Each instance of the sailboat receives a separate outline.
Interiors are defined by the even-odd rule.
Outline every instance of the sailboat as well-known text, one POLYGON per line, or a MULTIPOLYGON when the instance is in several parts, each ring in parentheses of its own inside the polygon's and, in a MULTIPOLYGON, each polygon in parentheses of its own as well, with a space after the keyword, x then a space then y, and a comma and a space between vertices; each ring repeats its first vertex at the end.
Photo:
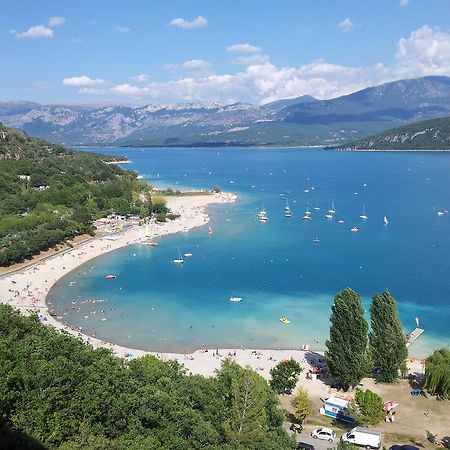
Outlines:
POLYGON ((368 218, 368 217, 365 212, 365 204, 363 204, 363 209, 362 213, 359 217, 363 220, 367 220, 368 218))
POLYGON ((318 204, 318 201, 316 201, 316 207, 315 205, 314 210, 320 210, 320 208, 318 204))
POLYGON ((312 220, 311 213, 309 209, 309 205, 307 205, 303 218, 303 220, 312 220))
POLYGON ((387 216, 384 216, 384 217, 383 221, 386 226, 389 222, 387 216))
POLYGON ((259 213, 258 214, 258 220, 263 223, 268 221, 269 220, 267 214, 266 210, 265 212, 264 204, 263 206, 259 213))
POLYGON ((214 232, 211 226, 208 226, 208 234, 212 234, 214 232))
POLYGON ((327 212, 330 214, 334 214, 336 212, 335 207, 333 202, 332 202, 330 210, 327 212))
POLYGON ((179 257, 175 259, 172 260, 173 263, 178 264, 182 264, 184 263, 184 259, 182 258, 180 250, 178 248, 179 257))
POLYGON ((291 211, 289 206, 288 199, 286 199, 286 205, 284 209, 284 213, 285 217, 292 217, 292 211, 291 211))

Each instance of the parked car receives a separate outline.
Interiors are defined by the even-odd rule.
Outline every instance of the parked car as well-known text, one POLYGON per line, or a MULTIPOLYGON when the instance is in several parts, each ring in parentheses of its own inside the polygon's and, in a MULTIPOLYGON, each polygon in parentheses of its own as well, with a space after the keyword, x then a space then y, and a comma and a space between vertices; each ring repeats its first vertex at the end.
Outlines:
POLYGON ((409 445, 394 445, 390 447, 389 450, 419 450, 417 447, 409 445))
POLYGON ((323 427, 324 428, 319 428, 314 430, 311 434, 312 437, 316 439, 326 440, 332 442, 335 440, 336 436, 335 432, 332 429, 323 427))
POLYGON ((315 450, 314 446, 310 444, 302 442, 298 442, 297 446, 297 450, 315 450))

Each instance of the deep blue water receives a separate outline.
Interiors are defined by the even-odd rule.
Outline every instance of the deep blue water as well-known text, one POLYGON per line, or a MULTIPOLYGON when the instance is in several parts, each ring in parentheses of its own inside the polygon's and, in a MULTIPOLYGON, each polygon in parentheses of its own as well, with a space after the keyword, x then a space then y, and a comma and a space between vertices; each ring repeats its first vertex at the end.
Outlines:
POLYGON ((120 149, 98 150, 126 156, 134 162, 125 167, 137 171, 154 185, 210 189, 215 184, 240 195, 239 201, 231 205, 210 206, 214 234, 209 235, 204 227, 160 239, 158 247, 130 246, 90 261, 62 279, 49 294, 58 312, 86 299, 108 300, 101 304, 82 303, 82 312, 66 314, 65 321, 103 339, 135 347, 163 351, 188 351, 205 345, 211 347, 297 348, 306 342, 315 348, 323 348, 328 332, 330 308, 334 294, 348 285, 360 293, 368 310, 372 294, 388 288, 397 300, 405 331, 414 328, 417 316, 426 333, 411 348, 411 353, 419 356, 450 342, 450 215, 437 216, 437 211, 450 209, 450 155, 445 153, 360 153, 328 152, 318 149, 120 149), (170 263, 178 254, 178 247, 183 252, 191 251, 194 255, 181 267, 170 263), (259 223, 256 216, 263 203, 271 220, 267 223, 259 223), (332 201, 337 211, 332 221, 324 217, 332 201), (285 196, 289 199, 293 218, 284 217, 285 196), (313 218, 309 223, 301 219, 309 203, 313 218), (233 295, 244 297, 242 302, 233 304, 227 300, 233 295), (106 273, 115 273, 118 279, 109 282, 103 278, 106 273), (359 219, 363 205, 369 218, 365 223, 359 219), (292 322, 285 326, 278 319, 287 315, 292 322), (389 217, 389 225, 383 225, 383 215, 389 217), (359 227, 359 233, 349 231, 355 225, 359 227))

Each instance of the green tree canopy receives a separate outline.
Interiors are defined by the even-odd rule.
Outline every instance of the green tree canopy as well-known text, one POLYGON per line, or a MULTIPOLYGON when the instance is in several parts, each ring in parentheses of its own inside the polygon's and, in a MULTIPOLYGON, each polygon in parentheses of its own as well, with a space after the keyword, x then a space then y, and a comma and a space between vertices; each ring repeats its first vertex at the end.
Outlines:
POLYGON ((406 359, 408 354, 405 339, 400 320, 399 319, 395 300, 387 289, 383 294, 375 294, 372 301, 371 310, 371 331, 369 335, 371 354, 374 366, 380 371, 379 380, 387 382, 393 382, 401 375, 406 375, 406 359))
POLYGON ((294 400, 295 404, 295 418, 302 423, 308 415, 310 415, 312 410, 311 405, 307 391, 302 388, 301 387, 298 391, 294 400))
POLYGON ((292 358, 290 359, 279 362, 276 366, 272 368, 270 372, 271 376, 270 385, 277 393, 290 393, 295 387, 297 383, 299 375, 303 370, 299 363, 292 358))
POLYGON ((444 347, 443 349, 437 350, 426 359, 425 372, 424 389, 432 394, 446 399, 450 399, 450 350, 444 347))
POLYGON ((330 338, 326 342, 327 349, 325 353, 328 367, 333 378, 338 383, 346 390, 357 385, 360 381, 369 371, 368 362, 368 326, 364 316, 364 310, 361 303, 360 296, 350 288, 346 288, 335 296, 334 302, 332 308, 330 334, 330 338))
POLYGON ((277 407, 276 396, 263 378, 249 369, 245 369, 232 362, 226 362, 214 377, 208 378, 196 375, 186 375, 185 369, 175 361, 165 362, 150 355, 128 362, 113 356, 108 349, 96 349, 65 333, 41 324, 37 316, 24 317, 7 305, 0 304, 0 431, 5 429, 25 435, 47 449, 83 450, 174 449, 249 450, 253 449, 284 450, 291 448, 291 441, 281 426, 283 415, 277 407))
POLYGON ((349 414, 354 417, 358 424, 363 425, 377 425, 384 418, 386 414, 383 408, 384 404, 382 398, 377 394, 368 389, 366 390, 357 390, 354 401, 349 404, 349 414))

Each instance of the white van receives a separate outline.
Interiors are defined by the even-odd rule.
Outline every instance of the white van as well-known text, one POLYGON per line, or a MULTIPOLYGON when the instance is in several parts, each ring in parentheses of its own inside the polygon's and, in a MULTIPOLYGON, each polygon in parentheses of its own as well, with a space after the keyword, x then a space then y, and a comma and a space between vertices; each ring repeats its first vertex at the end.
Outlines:
POLYGON ((343 435, 342 438, 343 441, 348 442, 357 446, 365 447, 367 449, 379 449, 381 446, 381 436, 379 431, 372 429, 364 427, 356 427, 351 430, 343 435))

